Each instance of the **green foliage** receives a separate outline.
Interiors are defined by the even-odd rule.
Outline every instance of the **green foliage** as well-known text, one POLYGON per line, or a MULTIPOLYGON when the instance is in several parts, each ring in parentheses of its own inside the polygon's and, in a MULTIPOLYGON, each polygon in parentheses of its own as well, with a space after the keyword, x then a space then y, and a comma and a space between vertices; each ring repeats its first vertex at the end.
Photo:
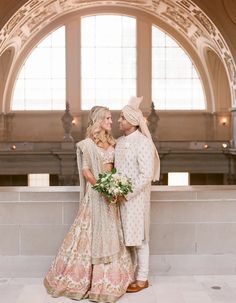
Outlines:
POLYGON ((97 191, 104 195, 110 202, 115 201, 118 196, 124 196, 131 192, 132 192, 132 184, 130 178, 119 173, 117 173, 117 169, 113 168, 110 172, 99 173, 99 177, 96 183, 92 188, 97 191))

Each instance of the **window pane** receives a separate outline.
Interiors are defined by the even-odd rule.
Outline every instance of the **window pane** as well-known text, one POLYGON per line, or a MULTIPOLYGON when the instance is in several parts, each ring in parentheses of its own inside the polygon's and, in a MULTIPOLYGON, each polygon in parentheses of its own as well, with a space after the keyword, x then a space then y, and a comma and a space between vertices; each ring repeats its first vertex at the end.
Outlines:
POLYGON ((37 46, 31 53, 22 67, 16 81, 12 104, 12 110, 63 110, 65 107, 65 28, 61 27, 49 35, 41 42, 37 46))
POLYGON ((187 172, 169 172, 168 175, 168 186, 188 186, 189 184, 189 173, 187 172))
POLYGON ((47 186, 47 188, 50 184, 49 183, 49 176, 50 178, 49 174, 29 174, 28 177, 28 186, 32 187, 35 186, 47 186))
POLYGON ((155 34, 153 35, 152 36, 152 46, 155 47, 159 48, 160 46, 160 48, 165 47, 166 36, 165 33, 159 30, 158 29, 157 31, 155 27, 155 34))
POLYGON ((205 105, 203 89, 197 72, 193 64, 188 56, 180 46, 176 43, 177 42, 156 27, 154 25, 152 28, 152 98, 155 104, 156 109, 176 109, 178 110, 205 109, 205 105))
POLYGON ((81 18, 81 81, 82 109, 89 109, 95 105, 101 105, 108 106, 112 109, 120 109, 126 102, 129 97, 136 94, 136 20, 130 17, 114 15, 99 15, 81 18))
POLYGON ((127 18, 122 18, 122 43, 123 47, 131 47, 131 48, 135 46, 136 44, 136 23, 133 18, 131 18, 125 17, 127 18))

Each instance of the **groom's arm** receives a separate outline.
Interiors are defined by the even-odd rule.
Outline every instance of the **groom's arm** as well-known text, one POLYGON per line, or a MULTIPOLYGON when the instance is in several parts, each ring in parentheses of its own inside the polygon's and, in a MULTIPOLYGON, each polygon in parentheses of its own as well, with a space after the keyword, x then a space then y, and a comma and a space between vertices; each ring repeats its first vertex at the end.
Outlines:
POLYGON ((132 188, 133 192, 125 196, 126 200, 129 200, 137 196, 145 187, 151 183, 153 177, 154 165, 154 151, 152 142, 149 140, 143 140, 143 141, 139 143, 137 151, 138 154, 137 157, 138 166, 139 174, 136 179, 134 183, 133 181, 132 188))

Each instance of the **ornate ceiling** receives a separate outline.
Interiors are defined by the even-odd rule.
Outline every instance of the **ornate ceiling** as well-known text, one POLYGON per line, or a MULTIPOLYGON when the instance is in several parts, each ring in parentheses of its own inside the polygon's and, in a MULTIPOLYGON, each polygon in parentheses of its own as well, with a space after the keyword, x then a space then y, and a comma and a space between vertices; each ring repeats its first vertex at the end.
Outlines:
MULTIPOLYGON (((199 7, 190 0, 140 0, 136 1, 124 0, 113 1, 105 0, 29 0, 16 12, 0 31, 0 56, 6 50, 11 47, 15 48, 17 54, 33 36, 53 21, 65 14, 86 8, 97 6, 112 5, 137 8, 155 16, 176 29, 187 38, 199 54, 201 53, 203 46, 212 48, 220 57, 226 69, 231 87, 232 99, 236 101, 236 66, 232 55, 223 37, 215 25, 199 7)), ((234 13, 233 15, 230 6, 225 4, 229 15, 235 20, 234 13)))

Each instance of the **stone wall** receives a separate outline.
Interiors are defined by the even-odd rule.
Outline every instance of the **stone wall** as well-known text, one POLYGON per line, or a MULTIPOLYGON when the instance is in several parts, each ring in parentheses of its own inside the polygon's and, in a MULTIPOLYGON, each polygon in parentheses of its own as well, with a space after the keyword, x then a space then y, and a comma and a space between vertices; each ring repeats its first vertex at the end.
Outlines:
MULTIPOLYGON (((206 186, 184 187, 171 187, 160 186, 153 187, 151 199, 151 208, 150 273, 157 274, 236 274, 236 243, 235 239, 236 229, 236 186, 206 186)), ((18 187, 0 187, 0 277, 39 277, 44 276, 64 237, 77 213, 79 196, 79 187, 58 187, 40 188, 18 187)))

